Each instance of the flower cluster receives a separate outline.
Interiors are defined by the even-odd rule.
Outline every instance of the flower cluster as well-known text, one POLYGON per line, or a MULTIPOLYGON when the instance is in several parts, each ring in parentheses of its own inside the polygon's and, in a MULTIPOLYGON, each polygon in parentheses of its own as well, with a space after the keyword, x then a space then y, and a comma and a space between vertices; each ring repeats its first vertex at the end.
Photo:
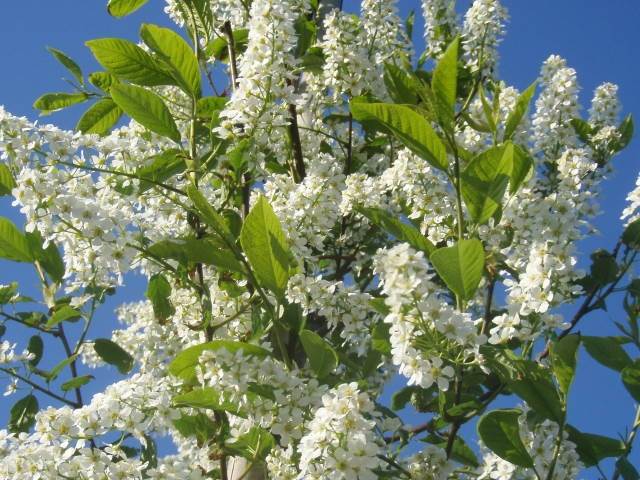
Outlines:
POLYGON ((359 391, 356 383, 339 385, 322 397, 322 406, 316 410, 314 417, 309 424, 307 434, 301 439, 300 446, 301 451, 299 479, 323 479, 327 478, 373 480, 377 478, 375 471, 383 468, 384 464, 377 456, 383 450, 376 442, 374 431, 376 423, 370 418, 375 414, 374 405, 366 393, 359 391))
POLYGON ((504 31, 504 24, 508 18, 508 13, 498 0, 475 0, 465 15, 462 33, 464 50, 467 63, 471 70, 481 70, 486 73, 493 74, 497 66, 498 58, 497 48, 504 31))

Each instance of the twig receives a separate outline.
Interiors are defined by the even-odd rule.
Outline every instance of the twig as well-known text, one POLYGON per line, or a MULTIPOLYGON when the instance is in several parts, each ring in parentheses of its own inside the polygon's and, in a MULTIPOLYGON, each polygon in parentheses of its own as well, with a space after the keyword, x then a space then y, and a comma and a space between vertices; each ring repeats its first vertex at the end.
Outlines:
POLYGON ((45 387, 39 385, 25 377, 17 373, 5 368, 0 367, 0 371, 1 371, 29 385, 33 388, 59 401, 75 408, 80 408, 82 405, 75 402, 67 399, 53 392, 45 387))

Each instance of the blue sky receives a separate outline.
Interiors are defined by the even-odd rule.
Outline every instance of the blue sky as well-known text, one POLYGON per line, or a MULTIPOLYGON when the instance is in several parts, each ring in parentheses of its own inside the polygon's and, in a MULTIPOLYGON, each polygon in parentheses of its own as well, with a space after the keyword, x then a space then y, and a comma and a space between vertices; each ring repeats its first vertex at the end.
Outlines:
MULTIPOLYGON (((640 18, 640 3, 632 0, 503 0, 511 15, 507 36, 501 47, 501 73, 504 80, 520 88, 526 87, 537 77, 541 63, 552 53, 562 55, 578 72, 583 101, 586 105, 595 87, 604 80, 619 84, 625 113, 640 114, 640 68, 637 51, 639 45, 637 23, 640 18)), ((99 69, 83 42, 97 37, 123 37, 135 40, 140 22, 167 24, 168 20, 162 12, 163 0, 153 0, 137 13, 123 20, 114 20, 105 11, 106 0, 79 1, 75 0, 22 0, 18 2, 0 2, 0 16, 5 20, 0 31, 0 58, 3 73, 0 77, 0 102, 12 113, 36 119, 38 114, 31 106, 36 97, 46 92, 64 91, 67 87, 61 79, 65 72, 45 50, 47 45, 59 48, 77 60, 86 73, 99 69)), ((570 420, 584 430, 614 436, 631 422, 634 405, 613 372, 604 369, 583 355, 579 364, 578 377, 572 396, 570 420)), ((602 235, 579 244, 585 258, 595 247, 611 248, 621 230, 619 218, 627 192, 633 188, 638 171, 639 144, 636 140, 616 161, 616 172, 605 184, 601 203, 603 212, 595 222, 602 235)), ((113 308, 122 301, 139 298, 144 290, 143 282, 128 278, 128 288, 108 302, 100 313, 96 336, 106 336, 114 324, 113 308)), ((582 322, 580 329, 585 334, 613 334, 612 321, 620 318, 621 310, 612 304, 608 312, 596 312, 582 322)), ((0 262, 0 284, 18 279, 28 288, 33 288, 34 279, 26 270, 16 265, 0 262)), ((82 105, 43 120, 71 129, 83 110, 82 105)), ((0 214, 21 221, 6 199, 0 199, 0 214)), ((0 426, 5 423, 11 399, 0 397, 0 426)), ((399 0, 403 16, 420 5, 417 0, 399 0)), ((345 0, 345 7, 353 11, 358 2, 345 0)), ((422 23, 418 15, 416 37, 420 36, 422 23)), ((119 374, 111 370, 107 382, 119 374)), ((639 464, 640 454, 631 456, 639 464)), ((589 474, 582 478, 598 478, 589 474)), ((470 1, 460 1, 463 7, 470 1)))

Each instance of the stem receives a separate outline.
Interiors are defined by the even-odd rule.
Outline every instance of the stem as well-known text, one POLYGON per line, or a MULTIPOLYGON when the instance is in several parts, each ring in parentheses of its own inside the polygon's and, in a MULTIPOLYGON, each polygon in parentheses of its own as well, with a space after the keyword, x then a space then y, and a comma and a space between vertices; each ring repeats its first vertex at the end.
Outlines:
POLYGON ((488 286, 486 301, 485 306, 485 312, 482 326, 481 333, 485 335, 488 335, 490 328, 492 318, 491 309, 495 287, 496 281, 494 277, 492 277, 488 286))
POLYGON ((75 408, 80 408, 82 405, 75 402, 67 399, 53 392, 45 387, 39 385, 25 377, 6 368, 0 367, 0 371, 1 371, 29 385, 33 388, 59 401, 75 408))
POLYGON ((181 190, 166 184, 147 178, 142 178, 135 174, 96 167, 92 167, 84 165, 75 164, 70 162, 61 161, 57 161, 57 163, 63 165, 83 170, 100 173, 104 173, 122 176, 133 179, 141 180, 166 189, 170 191, 183 196, 187 196, 186 193, 181 190))
MULTIPOLYGON (((636 411, 632 428, 629 434, 625 443, 626 447, 625 453, 619 458, 622 459, 627 459, 631 452, 635 438, 640 427, 640 405, 636 406, 636 411)), ((618 480, 621 474, 616 463, 616 467, 613 475, 612 480, 618 480)))
MULTIPOLYGON (((229 58, 232 91, 236 91, 238 84, 238 74, 237 59, 235 45, 231 23, 227 21, 223 26, 223 32, 226 38, 229 58)), ((250 210, 250 196, 252 180, 250 173, 246 172, 243 176, 242 197, 243 217, 246 218, 250 210)))
MULTIPOLYGON (((457 434, 463 422, 462 420, 455 420, 452 424, 449 433, 445 450, 448 460, 451 456, 451 455, 457 434)), ((461 367, 459 376, 456 378, 455 387, 455 397, 454 406, 460 403, 462 391, 462 382, 464 371, 461 367)))
POLYGON ((299 183, 303 181, 306 176, 306 171, 304 163, 303 153, 297 119, 297 110, 295 104, 291 103, 288 106, 290 119, 289 120, 289 134, 292 146, 292 149, 295 162, 295 173, 298 178, 294 179, 299 183))
POLYGON ((560 425, 558 436, 555 448, 554 455, 553 459, 546 477, 546 480, 552 480, 555 469, 559 455, 563 437, 566 420, 566 412, 565 417, 560 425))
MULTIPOLYGON (((78 375, 76 360, 70 346, 65 334, 62 323, 60 323, 59 328, 60 336, 59 336, 63 345, 67 358, 73 358, 69 366, 71 371, 72 377, 77 379, 78 375)), ((79 386, 74 389, 77 403, 81 405, 84 404, 80 387, 79 386)))
POLYGON ((345 174, 347 175, 351 173, 353 153, 353 117, 351 111, 349 114, 348 142, 347 147, 347 155, 345 169, 345 174))

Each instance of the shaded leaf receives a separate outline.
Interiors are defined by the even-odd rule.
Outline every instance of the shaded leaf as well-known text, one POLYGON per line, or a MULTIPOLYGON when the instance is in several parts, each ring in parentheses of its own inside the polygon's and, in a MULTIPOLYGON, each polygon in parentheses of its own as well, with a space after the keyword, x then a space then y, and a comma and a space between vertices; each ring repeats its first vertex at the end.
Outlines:
POLYGON ((95 351, 102 360, 109 364, 116 366, 116 367, 120 373, 125 374, 131 371, 134 365, 134 360, 132 356, 118 345, 109 339, 100 338, 95 340, 93 344, 95 351))
POLYGON ((317 374, 319 378, 323 378, 330 374, 338 366, 338 356, 330 344, 323 339, 316 333, 309 330, 302 330, 299 335, 302 345, 307 356, 312 370, 317 374))
POLYGON ((403 222, 386 211, 379 208, 368 208, 360 207, 355 210, 366 217, 377 226, 381 228, 400 241, 409 243, 413 247, 425 253, 427 257, 435 250, 435 246, 416 228, 412 225, 403 222))
POLYGON ((529 468, 533 466, 533 461, 522 441, 520 437, 520 430, 518 420, 522 413, 519 409, 505 409, 503 410, 495 410, 482 416, 478 422, 477 427, 478 434, 485 445, 501 458, 516 465, 529 468))

